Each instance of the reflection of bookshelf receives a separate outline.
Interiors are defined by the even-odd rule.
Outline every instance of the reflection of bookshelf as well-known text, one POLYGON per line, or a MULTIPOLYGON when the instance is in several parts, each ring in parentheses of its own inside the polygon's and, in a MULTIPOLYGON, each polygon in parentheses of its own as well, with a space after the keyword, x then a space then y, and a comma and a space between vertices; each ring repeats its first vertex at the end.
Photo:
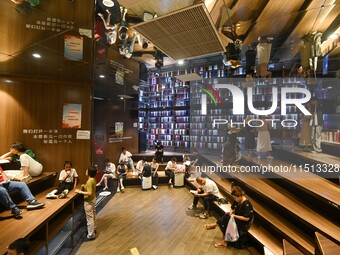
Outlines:
MULTIPOLYGON (((191 98, 190 103, 191 113, 190 130, 192 147, 203 149, 215 149, 221 151, 224 143, 227 138, 228 125, 224 123, 213 128, 213 121, 218 119, 227 120, 229 124, 232 122, 237 125, 236 123, 242 123, 238 125, 243 127, 243 122, 247 115, 252 119, 258 119, 258 117, 250 113, 247 106, 247 99, 245 96, 245 115, 234 115, 232 111, 233 103, 232 93, 226 89, 215 88, 222 100, 222 105, 214 102, 212 97, 207 96, 207 111, 206 115, 202 115, 201 108, 201 98, 207 89, 201 82, 193 83, 189 85, 191 89, 190 94, 191 98)), ((296 137, 297 133, 298 127, 283 127, 280 122, 287 119, 293 119, 299 124, 302 116, 296 106, 286 106, 287 116, 281 116, 281 92, 280 87, 295 87, 306 88, 306 85, 295 78, 288 78, 286 79, 260 79, 254 80, 255 86, 252 90, 252 99, 254 108, 258 110, 268 109, 272 106, 273 96, 273 86, 278 87, 278 104, 275 112, 268 117, 268 119, 277 119, 274 123, 271 132, 271 137, 296 137)), ((205 79, 204 84, 232 84, 237 86, 246 94, 247 89, 243 88, 244 79, 226 79, 222 80, 216 79, 205 79)), ((298 93, 288 93, 287 98, 298 98, 302 95, 298 93)), ((245 143, 242 131, 239 135, 239 142, 245 143)))
POLYGON ((145 131, 146 131, 147 149, 153 149, 156 141, 160 141, 164 147, 173 150, 183 150, 190 147, 189 126, 190 117, 189 104, 189 87, 184 83, 172 77, 173 73, 171 72, 160 73, 158 77, 154 73, 150 73, 148 85, 144 86, 140 89, 139 102, 139 129, 145 131))

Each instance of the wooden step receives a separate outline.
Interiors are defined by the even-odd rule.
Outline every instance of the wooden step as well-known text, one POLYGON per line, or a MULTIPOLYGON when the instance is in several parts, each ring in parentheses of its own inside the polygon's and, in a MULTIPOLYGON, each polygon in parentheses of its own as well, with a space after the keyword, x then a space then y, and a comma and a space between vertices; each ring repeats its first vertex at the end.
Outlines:
POLYGON ((286 255, 302 255, 304 254, 300 251, 294 246, 289 242, 287 240, 283 240, 283 254, 286 255))
POLYGON ((340 246, 327 238, 323 235, 317 232, 315 232, 315 255, 339 255, 340 253, 340 246))

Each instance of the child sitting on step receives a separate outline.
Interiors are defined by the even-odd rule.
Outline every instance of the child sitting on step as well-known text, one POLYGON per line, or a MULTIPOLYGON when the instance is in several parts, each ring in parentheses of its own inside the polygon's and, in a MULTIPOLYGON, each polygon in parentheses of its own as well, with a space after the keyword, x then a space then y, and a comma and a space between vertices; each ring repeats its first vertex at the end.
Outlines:
POLYGON ((70 190, 71 190, 76 187, 77 183, 78 174, 74 168, 72 168, 72 162, 68 160, 64 162, 64 168, 61 172, 59 176, 59 178, 60 184, 59 184, 57 189, 55 189, 51 192, 46 195, 46 198, 57 198, 57 197, 61 198, 65 198, 70 190))

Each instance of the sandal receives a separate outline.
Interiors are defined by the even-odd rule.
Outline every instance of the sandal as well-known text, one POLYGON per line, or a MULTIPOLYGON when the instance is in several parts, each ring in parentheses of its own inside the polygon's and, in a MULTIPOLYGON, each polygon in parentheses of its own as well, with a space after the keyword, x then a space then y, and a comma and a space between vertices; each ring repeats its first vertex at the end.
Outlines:
POLYGON ((225 247, 228 245, 225 243, 217 243, 213 246, 215 246, 215 248, 220 248, 225 247))
POLYGON ((208 225, 204 225, 205 229, 207 230, 211 230, 216 228, 217 227, 213 224, 206 224, 208 225))

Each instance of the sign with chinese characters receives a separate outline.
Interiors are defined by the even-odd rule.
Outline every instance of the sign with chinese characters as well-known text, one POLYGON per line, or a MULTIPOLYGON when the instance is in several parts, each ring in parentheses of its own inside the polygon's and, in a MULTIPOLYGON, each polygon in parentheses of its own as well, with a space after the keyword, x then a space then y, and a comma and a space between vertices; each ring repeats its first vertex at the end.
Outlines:
POLYGON ((63 108, 62 127, 63 128, 81 128, 81 121, 82 105, 80 104, 73 104, 65 103, 63 108))
POLYGON ((64 37, 64 58, 67 60, 72 60, 76 61, 84 59, 83 58, 83 38, 82 36, 68 35, 65 34, 64 37))
POLYGON ((72 144, 73 135, 71 134, 63 134, 57 129, 42 129, 39 128, 35 129, 23 129, 23 134, 31 135, 33 139, 39 140, 44 144, 61 144, 59 143, 68 144, 72 144))
POLYGON ((79 139, 90 139, 90 131, 88 130, 78 130, 76 134, 76 138, 79 139))
POLYGON ((29 29, 45 31, 50 31, 58 33, 62 31, 69 30, 73 30, 75 27, 75 21, 66 20, 62 20, 58 18, 52 17, 47 17, 46 20, 37 20, 35 23, 31 24, 26 24, 26 28, 29 29))

